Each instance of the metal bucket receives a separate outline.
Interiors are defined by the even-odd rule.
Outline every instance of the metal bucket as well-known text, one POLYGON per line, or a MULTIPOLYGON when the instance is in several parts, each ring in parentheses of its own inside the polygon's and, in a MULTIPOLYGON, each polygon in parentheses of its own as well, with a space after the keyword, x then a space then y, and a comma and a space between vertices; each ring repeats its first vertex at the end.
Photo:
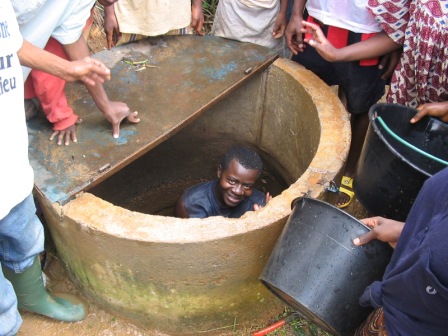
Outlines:
POLYGON ((376 280, 380 280, 389 261, 392 251, 389 245, 376 240, 361 247, 354 246, 352 242, 354 238, 366 233, 369 229, 356 219, 343 211, 323 201, 305 197, 296 199, 292 204, 293 210, 259 279, 270 290, 294 309, 325 330, 335 335, 351 335, 372 310, 359 305, 359 299, 366 287, 376 280))
POLYGON ((354 180, 354 187, 357 198, 366 209, 373 215, 378 215, 404 222, 417 195, 426 179, 444 168, 447 165, 438 161, 448 161, 448 125, 437 119, 430 117, 426 117, 414 125, 410 123, 410 119, 417 113, 417 109, 395 104, 375 104, 369 111, 370 124, 358 164, 354 180))

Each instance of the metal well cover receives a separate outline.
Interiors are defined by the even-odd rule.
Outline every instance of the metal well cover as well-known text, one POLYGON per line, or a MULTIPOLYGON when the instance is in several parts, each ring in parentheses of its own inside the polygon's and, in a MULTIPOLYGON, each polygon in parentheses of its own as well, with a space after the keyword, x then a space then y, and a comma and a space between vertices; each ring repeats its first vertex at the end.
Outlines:
POLYGON ((139 111, 140 124, 132 124, 125 121, 121 124, 119 139, 113 139, 111 126, 100 113, 84 85, 70 83, 66 85, 66 92, 69 104, 83 121, 76 127, 78 143, 72 143, 68 146, 58 146, 48 139, 52 132, 50 123, 42 116, 37 117, 28 122, 30 162, 35 172, 35 187, 52 202, 66 203, 79 192, 88 190, 167 139, 203 113, 212 105, 234 90, 250 77, 268 67, 278 56, 270 49, 249 43, 243 43, 212 36, 185 35, 150 38, 96 53, 94 57, 101 60, 111 69, 112 79, 104 85, 110 100, 126 102, 132 111, 139 111))

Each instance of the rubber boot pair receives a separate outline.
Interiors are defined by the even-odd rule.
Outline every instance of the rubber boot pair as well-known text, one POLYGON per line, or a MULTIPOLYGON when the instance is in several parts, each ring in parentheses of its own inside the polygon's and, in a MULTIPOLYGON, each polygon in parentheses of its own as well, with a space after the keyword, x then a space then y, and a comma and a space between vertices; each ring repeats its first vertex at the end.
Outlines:
POLYGON ((3 272, 5 276, 12 284, 18 300, 18 309, 37 313, 60 321, 73 322, 83 320, 87 313, 87 307, 81 300, 72 295, 64 293, 58 294, 52 294, 48 293, 44 285, 39 257, 37 257, 32 266, 21 273, 17 273, 3 266, 3 272))

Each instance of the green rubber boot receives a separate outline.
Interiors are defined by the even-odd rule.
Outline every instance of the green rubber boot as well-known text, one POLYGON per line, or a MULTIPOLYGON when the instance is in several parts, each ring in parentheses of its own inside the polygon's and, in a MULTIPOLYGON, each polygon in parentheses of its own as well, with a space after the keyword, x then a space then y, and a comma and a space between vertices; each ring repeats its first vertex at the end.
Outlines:
POLYGON ((79 321, 85 318, 87 311, 86 305, 81 300, 74 296, 66 293, 60 294, 49 294, 44 286, 39 258, 37 257, 32 266, 21 273, 17 273, 3 266, 3 272, 5 276, 12 284, 18 300, 18 308, 23 310, 37 313, 60 321, 71 322, 79 321))

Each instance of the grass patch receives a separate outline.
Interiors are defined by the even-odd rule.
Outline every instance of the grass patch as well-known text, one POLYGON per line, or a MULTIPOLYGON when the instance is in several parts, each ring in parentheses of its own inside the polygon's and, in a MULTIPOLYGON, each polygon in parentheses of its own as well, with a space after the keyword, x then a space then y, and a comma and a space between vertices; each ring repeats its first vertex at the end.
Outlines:
MULTIPOLYGON (((292 320, 288 323, 281 327, 267 334, 267 336, 328 336, 332 336, 332 335, 323 330, 313 323, 304 317, 297 313, 297 317, 292 320)), ((290 308, 285 308, 284 311, 271 321, 261 326, 256 327, 251 329, 251 334, 260 331, 269 326, 289 316, 295 312, 290 308)))

